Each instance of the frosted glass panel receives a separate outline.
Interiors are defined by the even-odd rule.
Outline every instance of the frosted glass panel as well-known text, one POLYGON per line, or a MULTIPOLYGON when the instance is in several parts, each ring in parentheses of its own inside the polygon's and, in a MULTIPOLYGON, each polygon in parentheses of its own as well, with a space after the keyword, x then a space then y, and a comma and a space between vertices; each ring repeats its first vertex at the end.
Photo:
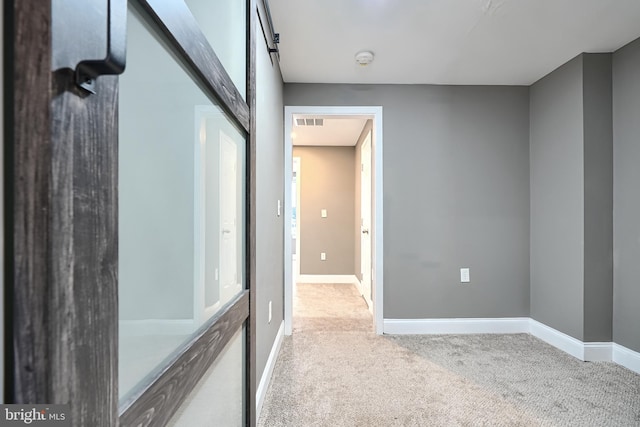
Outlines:
POLYGON ((200 25, 202 31, 241 95, 245 98, 246 88, 246 0, 184 0, 200 25))
POLYGON ((244 374, 245 354, 245 331, 243 327, 233 337, 213 364, 203 376, 192 392, 167 425, 171 427, 208 427, 213 426, 236 427, 244 426, 245 402, 244 390, 245 378, 244 374))
POLYGON ((245 137, 199 87, 151 32, 137 12, 129 10, 128 22, 127 69, 120 79, 119 130, 119 385, 121 401, 134 393, 155 377, 157 373, 206 321, 244 289, 245 137))

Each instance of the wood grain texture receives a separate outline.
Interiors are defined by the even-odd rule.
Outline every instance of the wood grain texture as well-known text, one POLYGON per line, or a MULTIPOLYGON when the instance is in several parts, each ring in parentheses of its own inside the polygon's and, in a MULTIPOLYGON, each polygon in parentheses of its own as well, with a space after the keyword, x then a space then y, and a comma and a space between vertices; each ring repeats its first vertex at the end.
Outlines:
MULTIPOLYGON (((7 148, 9 172, 7 199, 11 208, 7 216, 8 230, 14 230, 7 238, 7 285, 10 298, 11 372, 7 400, 25 403, 71 403, 73 426, 117 426, 119 422, 117 403, 117 210, 117 77, 100 77, 97 81, 97 95, 88 96, 75 89, 72 70, 50 70, 53 54, 51 44, 51 0, 17 0, 12 3, 14 48, 12 66, 6 73, 13 83, 8 97, 12 100, 7 148)), ((126 410, 121 419, 123 425, 164 425, 251 312, 255 314, 255 302, 246 291, 183 351, 180 357, 126 410)), ((222 100, 224 108, 253 136, 255 128, 247 106, 199 31, 190 13, 177 13, 165 2, 153 0, 168 32, 211 92, 222 100)), ((249 229, 249 238, 249 287, 255 287, 255 231, 249 229)), ((251 387, 250 398, 255 397, 255 321, 250 338, 253 355, 248 362, 251 387)), ((250 193, 255 198, 255 137, 250 148, 250 193)), ((251 104, 255 106, 255 92, 251 91, 251 104)), ((249 222, 255 225, 254 209, 249 222)))
POLYGON ((118 126, 117 119, 118 81, 116 77, 101 77, 96 80, 96 94, 87 96, 76 89, 72 72, 56 72, 52 105, 52 162, 50 232, 51 258, 50 262, 49 327, 50 337, 55 337, 50 344, 51 384, 57 400, 71 403, 73 426, 116 426, 118 394, 117 350, 118 318, 117 295, 118 230, 117 226, 118 126))
POLYGON ((218 99, 223 109, 248 133, 250 128, 250 117, 249 108, 210 45, 184 1, 148 0, 138 0, 141 5, 153 19, 169 40, 171 45, 176 49, 195 74, 218 99))
POLYGON ((143 391, 121 407, 120 426, 128 427, 164 426, 168 422, 227 344, 249 315, 249 293, 246 291, 241 294, 221 312, 208 322, 209 326, 202 329, 200 333, 195 335, 191 341, 158 378, 143 391))
POLYGON ((72 70, 50 70, 56 51, 51 35, 56 29, 52 17, 50 0, 29 0, 14 2, 14 42, 13 99, 14 103, 12 157, 13 161, 12 198, 12 273, 8 284, 12 290, 13 360, 13 384, 10 391, 12 401, 24 403, 70 403, 73 426, 117 426, 117 94, 117 78, 101 78, 97 80, 98 95, 87 96, 75 89, 72 70))
POLYGON ((246 205, 247 213, 246 236, 247 260, 246 264, 248 281, 247 285, 250 293, 250 313, 247 328, 247 376, 248 380, 247 391, 247 411, 246 424, 251 427, 256 426, 256 395, 258 380, 257 376, 256 355, 257 338, 256 333, 256 322, 257 304, 256 291, 257 283, 256 268, 257 264, 256 251, 257 197, 256 198, 257 184, 256 169, 257 165, 256 128, 256 31, 258 15, 256 0, 247 0, 247 80, 247 98, 249 106, 250 118, 247 153, 247 194, 246 205))
POLYGON ((41 0, 7 1, 8 21, 14 24, 10 34, 13 41, 7 52, 11 65, 6 70, 6 78, 12 81, 6 94, 9 104, 7 122, 8 136, 5 142, 7 171, 6 195, 7 199, 6 236, 7 242, 6 261, 8 300, 11 317, 7 319, 12 349, 7 348, 8 362, 11 371, 8 375, 7 401, 17 403, 50 402, 52 398, 50 387, 49 344, 51 339, 47 336, 49 279, 49 225, 48 221, 51 160, 50 114, 51 60, 50 41, 51 23, 50 2, 41 0))

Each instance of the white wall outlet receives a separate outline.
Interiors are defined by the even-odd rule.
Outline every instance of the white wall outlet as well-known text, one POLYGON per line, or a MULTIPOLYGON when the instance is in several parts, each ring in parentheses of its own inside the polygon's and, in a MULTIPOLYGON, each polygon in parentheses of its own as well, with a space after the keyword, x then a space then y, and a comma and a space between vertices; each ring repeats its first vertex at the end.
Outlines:
POLYGON ((327 211, 326 209, 322 209, 321 212, 321 216, 322 218, 326 218, 327 216, 327 211))
POLYGON ((460 271, 460 282, 463 283, 469 283, 470 281, 470 273, 469 268, 461 268, 460 271))
POLYGON ((277 216, 280 217, 281 215, 281 201, 279 198, 277 201, 277 216))
POLYGON ((320 259, 323 261, 327 260, 326 259, 326 253, 322 252, 320 255, 320 259))
POLYGON ((269 301, 268 308, 268 323, 270 324, 272 320, 272 301, 269 301))

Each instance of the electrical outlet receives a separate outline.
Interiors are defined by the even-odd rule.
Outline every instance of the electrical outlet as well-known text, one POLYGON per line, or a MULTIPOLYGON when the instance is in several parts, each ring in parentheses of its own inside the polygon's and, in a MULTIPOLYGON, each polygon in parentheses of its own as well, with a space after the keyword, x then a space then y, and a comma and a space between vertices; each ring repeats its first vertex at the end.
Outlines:
POLYGON ((470 269, 468 268, 461 268, 460 271, 460 282, 463 283, 469 283, 470 281, 470 269))
POLYGON ((268 308, 268 323, 270 324, 272 320, 272 301, 269 301, 268 308))
POLYGON ((326 259, 326 253, 322 252, 320 255, 320 259, 323 261, 327 260, 326 259))

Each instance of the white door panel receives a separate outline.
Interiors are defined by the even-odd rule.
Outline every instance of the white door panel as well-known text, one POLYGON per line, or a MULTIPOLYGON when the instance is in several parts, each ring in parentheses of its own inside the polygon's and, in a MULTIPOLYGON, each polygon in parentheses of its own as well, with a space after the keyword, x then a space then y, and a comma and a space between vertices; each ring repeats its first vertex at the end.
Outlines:
POLYGON ((361 258, 362 290, 363 296, 370 309, 372 309, 371 276, 371 132, 369 132, 362 145, 361 150, 361 258))

